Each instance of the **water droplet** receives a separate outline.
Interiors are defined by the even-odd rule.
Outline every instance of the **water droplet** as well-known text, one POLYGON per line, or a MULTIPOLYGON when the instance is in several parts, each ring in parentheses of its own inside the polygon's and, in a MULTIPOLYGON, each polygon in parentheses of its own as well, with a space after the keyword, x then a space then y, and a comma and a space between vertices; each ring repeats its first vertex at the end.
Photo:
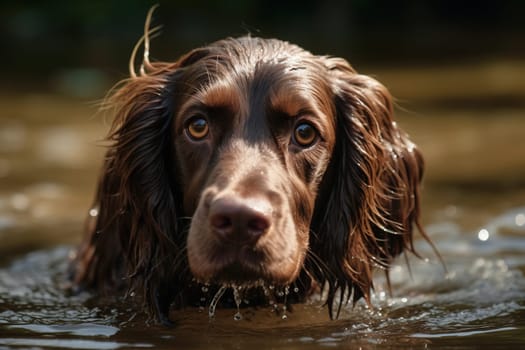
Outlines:
POLYGON ((239 311, 235 313, 234 318, 235 321, 239 321, 242 320, 242 315, 239 311))
POLYGON ((292 290, 296 293, 300 292, 299 291, 299 288, 297 287, 296 287, 292 290))
POLYGON ((283 313, 281 317, 284 321, 285 320, 288 318, 287 313, 287 309, 286 302, 283 306, 283 313))
POLYGON ((202 286, 201 290, 203 293, 207 293, 209 289, 208 288, 207 286, 202 286))
POLYGON ((223 295, 227 288, 226 286, 221 286, 220 288, 214 296, 210 304, 208 311, 209 317, 212 318, 215 316, 215 310, 218 302, 223 295))
POLYGON ((488 230, 486 229, 481 229, 478 233, 478 239, 481 241, 486 241, 488 240, 490 235, 488 230))
POLYGON ((289 287, 287 284, 284 288, 284 293, 283 310, 282 318, 283 320, 287 319, 287 313, 286 315, 287 309, 287 298, 289 294, 289 287))
POLYGON ((94 217, 98 216, 98 210, 97 208, 93 208, 89 210, 89 216, 94 217))

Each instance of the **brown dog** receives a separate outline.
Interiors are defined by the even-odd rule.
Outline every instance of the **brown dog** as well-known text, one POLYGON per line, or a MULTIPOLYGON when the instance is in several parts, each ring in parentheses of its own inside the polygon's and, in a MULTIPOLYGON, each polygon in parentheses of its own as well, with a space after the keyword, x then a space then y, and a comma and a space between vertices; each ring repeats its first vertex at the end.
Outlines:
POLYGON ((123 287, 142 296, 146 306, 160 321, 166 321, 170 304, 192 304, 193 289, 201 283, 211 286, 235 285, 254 290, 266 285, 295 286, 297 299, 304 298, 316 286, 327 285, 329 310, 332 317, 332 304, 355 301, 362 297, 369 299, 374 266, 387 269, 393 258, 406 249, 412 250, 412 233, 419 216, 419 185, 423 171, 422 157, 411 141, 392 119, 392 99, 386 89, 374 79, 358 74, 344 59, 314 55, 297 46, 279 40, 243 37, 223 40, 192 51, 173 63, 145 61, 140 75, 133 74, 110 98, 116 114, 110 137, 111 141, 84 241, 75 260, 74 281, 78 286, 113 292, 123 287))

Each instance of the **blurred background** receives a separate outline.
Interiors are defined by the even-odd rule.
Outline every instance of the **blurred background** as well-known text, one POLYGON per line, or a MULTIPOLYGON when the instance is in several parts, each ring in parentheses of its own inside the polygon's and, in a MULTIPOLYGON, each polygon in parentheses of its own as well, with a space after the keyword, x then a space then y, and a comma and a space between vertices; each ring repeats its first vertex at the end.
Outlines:
MULTIPOLYGON (((315 53, 341 56, 349 60, 359 72, 374 76, 388 87, 398 101, 397 119, 422 149, 427 161, 424 196, 424 219, 426 223, 439 222, 452 215, 467 229, 477 230, 492 215, 524 204, 525 170, 525 2, 517 0, 497 1, 321 1, 231 0, 222 2, 207 0, 185 1, 161 1, 152 25, 163 25, 162 34, 152 42, 151 57, 157 60, 174 60, 188 50, 227 36, 251 35, 278 38, 294 42, 315 53)), ((83 218, 89 207, 104 149, 101 144, 111 118, 97 113, 97 105, 111 86, 127 76, 128 59, 133 47, 142 34, 146 12, 158 1, 11 1, 0 5, 0 239, 0 260, 42 246, 78 242, 83 218)))

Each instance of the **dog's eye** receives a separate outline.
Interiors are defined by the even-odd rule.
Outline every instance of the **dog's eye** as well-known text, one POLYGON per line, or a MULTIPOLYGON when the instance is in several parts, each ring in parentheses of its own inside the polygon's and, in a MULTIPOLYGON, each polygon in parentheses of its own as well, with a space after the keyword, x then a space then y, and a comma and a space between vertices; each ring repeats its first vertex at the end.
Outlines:
POLYGON ((311 125, 307 123, 301 123, 296 126, 294 132, 293 139, 297 145, 303 147, 307 147, 312 145, 316 141, 317 137, 317 132, 315 128, 311 125))
POLYGON ((208 123, 205 118, 199 117, 192 117, 194 118, 190 119, 186 126, 187 133, 192 139, 196 140, 200 140, 207 136, 209 131, 209 128, 208 123))

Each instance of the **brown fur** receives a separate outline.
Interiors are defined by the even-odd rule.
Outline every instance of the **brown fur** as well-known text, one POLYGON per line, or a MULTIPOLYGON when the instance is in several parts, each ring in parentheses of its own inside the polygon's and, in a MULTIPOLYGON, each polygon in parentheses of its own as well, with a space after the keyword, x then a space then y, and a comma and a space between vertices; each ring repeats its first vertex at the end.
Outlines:
POLYGON ((223 40, 188 53, 174 63, 148 62, 142 74, 127 79, 109 99, 116 113, 109 138, 112 142, 107 154, 95 201, 98 215, 88 219, 86 235, 74 263, 74 282, 79 286, 109 292, 124 288, 140 292, 147 308, 161 321, 166 321, 170 303, 187 304, 193 279, 217 285, 229 283, 248 285, 263 281, 270 284, 300 286, 300 296, 305 297, 313 285, 328 285, 328 305, 332 317, 332 304, 341 305, 348 300, 369 299, 374 267, 388 269, 393 258, 406 250, 412 251, 413 226, 419 219, 419 185, 423 172, 423 159, 415 146, 393 121, 392 99, 386 88, 372 78, 358 74, 344 59, 313 55, 297 46, 277 40, 244 37, 223 40), (265 233, 252 245, 218 239, 210 220, 210 207, 218 206, 221 198, 259 210, 265 233), (209 122, 210 136, 200 141, 188 139, 186 123, 192 115, 202 115, 209 122), (316 142, 308 147, 298 146, 291 135, 300 120, 313 124, 317 132, 316 142))

